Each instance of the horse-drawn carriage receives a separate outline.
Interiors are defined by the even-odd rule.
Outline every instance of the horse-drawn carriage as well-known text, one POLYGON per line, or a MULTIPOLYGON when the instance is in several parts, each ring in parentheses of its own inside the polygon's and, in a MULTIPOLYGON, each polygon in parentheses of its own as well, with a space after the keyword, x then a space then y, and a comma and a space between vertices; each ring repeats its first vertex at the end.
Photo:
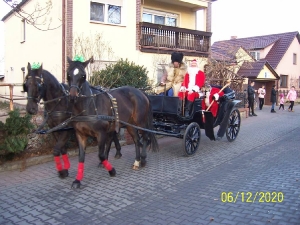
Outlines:
POLYGON ((74 128, 79 147, 79 159, 77 175, 72 187, 79 188, 84 172, 84 162, 88 136, 94 136, 97 140, 99 151, 99 159, 111 176, 115 176, 116 171, 108 161, 108 154, 111 142, 115 140, 117 151, 121 151, 115 133, 123 126, 132 137, 135 144, 136 157, 133 165, 133 169, 146 166, 146 150, 149 145, 153 152, 158 150, 155 134, 161 134, 184 139, 184 153, 189 156, 194 154, 199 149, 201 134, 200 129, 204 129, 206 134, 211 140, 215 140, 214 127, 220 125, 217 135, 220 139, 226 133, 227 140, 232 141, 236 139, 240 128, 240 113, 235 107, 239 101, 234 100, 234 91, 224 91, 225 95, 221 98, 217 117, 213 117, 210 111, 202 110, 201 105, 202 98, 195 100, 190 118, 182 117, 178 111, 179 101, 177 97, 158 96, 147 95, 140 90, 132 87, 122 87, 106 91, 93 89, 86 80, 85 68, 93 58, 84 62, 68 59, 69 65, 67 75, 68 87, 59 83, 53 75, 40 66, 33 68, 28 62, 28 72, 23 86, 28 95, 27 113, 36 114, 40 99, 44 99, 45 109, 45 121, 51 129, 46 132, 59 131, 56 137, 57 142, 54 148, 54 160, 59 176, 63 178, 67 176, 70 165, 65 145, 68 139, 68 132, 61 129, 67 126, 74 128))
POLYGON ((173 97, 157 95, 150 95, 149 98, 152 104, 154 130, 159 133, 160 132, 164 133, 169 136, 173 136, 179 138, 183 138, 183 153, 187 156, 193 155, 198 149, 200 145, 201 135, 201 129, 204 129, 206 136, 212 140, 216 140, 214 133, 214 127, 220 126, 217 135, 217 139, 221 138, 226 134, 227 139, 230 143, 235 140, 239 132, 241 120, 239 110, 234 106, 241 101, 235 99, 235 92, 226 87, 224 96, 220 98, 217 117, 213 117, 211 111, 202 110, 201 103, 205 97, 197 98, 193 104, 191 116, 187 117, 182 116, 182 111, 180 108, 182 104, 179 104, 180 99, 177 97, 173 97))

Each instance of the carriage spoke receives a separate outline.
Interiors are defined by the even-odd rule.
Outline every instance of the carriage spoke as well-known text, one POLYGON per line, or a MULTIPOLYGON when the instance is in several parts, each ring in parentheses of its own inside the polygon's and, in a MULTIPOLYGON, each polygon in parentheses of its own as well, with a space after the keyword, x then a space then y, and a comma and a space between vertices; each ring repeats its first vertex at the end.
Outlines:
POLYGON ((200 128, 198 124, 194 122, 187 127, 184 137, 184 151, 185 155, 190 156, 194 154, 197 150, 199 146, 200 140, 200 128))
POLYGON ((231 113, 229 118, 228 121, 227 129, 226 134, 228 141, 230 141, 230 142, 235 140, 238 134, 240 127, 240 115, 238 110, 236 109, 234 109, 231 113))

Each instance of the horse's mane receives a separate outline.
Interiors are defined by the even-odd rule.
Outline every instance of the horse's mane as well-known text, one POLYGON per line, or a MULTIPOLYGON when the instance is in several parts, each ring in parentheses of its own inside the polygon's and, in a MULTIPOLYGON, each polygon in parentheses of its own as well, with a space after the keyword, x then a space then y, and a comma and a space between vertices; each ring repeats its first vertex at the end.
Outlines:
POLYGON ((48 77, 52 80, 53 80, 57 83, 59 84, 59 82, 55 76, 50 72, 47 70, 43 69, 42 76, 46 75, 48 77))
POLYGON ((105 92, 109 91, 109 88, 106 88, 99 85, 95 86, 90 85, 90 87, 91 89, 96 91, 105 92))
POLYGON ((99 85, 95 86, 91 85, 87 80, 85 82, 87 85, 92 91, 92 92, 96 93, 94 92, 100 92, 100 93, 109 91, 109 88, 105 88, 105 87, 99 85))

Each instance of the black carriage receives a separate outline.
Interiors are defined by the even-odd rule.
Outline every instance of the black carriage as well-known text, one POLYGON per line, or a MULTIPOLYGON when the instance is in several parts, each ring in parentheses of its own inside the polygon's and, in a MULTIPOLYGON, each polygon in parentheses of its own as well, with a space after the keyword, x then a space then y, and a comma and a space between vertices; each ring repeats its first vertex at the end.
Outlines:
POLYGON ((149 98, 152 104, 154 130, 158 133, 162 133, 168 136, 171 136, 183 139, 183 151, 186 156, 191 156, 197 151, 200 145, 201 135, 201 129, 205 130, 206 136, 212 140, 221 139, 226 133, 226 137, 229 142, 234 141, 237 137, 240 129, 241 119, 239 110, 236 106, 241 100, 235 100, 235 92, 229 88, 224 90, 225 95, 219 98, 219 109, 216 117, 213 117, 211 112, 209 111, 202 110, 202 103, 204 97, 196 99, 192 107, 192 111, 189 117, 183 117, 180 108, 181 104, 180 103, 181 100, 177 97, 173 97, 157 95, 149 95, 149 98), (214 134, 214 128, 219 126, 219 128, 216 138, 214 134))

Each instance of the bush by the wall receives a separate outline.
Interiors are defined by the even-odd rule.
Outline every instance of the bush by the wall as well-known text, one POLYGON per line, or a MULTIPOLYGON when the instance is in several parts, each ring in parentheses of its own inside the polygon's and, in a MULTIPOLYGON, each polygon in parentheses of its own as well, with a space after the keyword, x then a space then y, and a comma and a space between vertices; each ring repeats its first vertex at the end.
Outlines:
POLYGON ((6 153, 18 153, 23 151, 26 147, 28 143, 28 139, 27 136, 34 127, 34 126, 31 122, 31 117, 28 113, 24 116, 20 116, 20 112, 18 108, 14 110, 9 112, 9 117, 7 118, 5 123, 4 123, 0 121, 0 132, 2 133, 2 137, 0 141, 0 151, 6 153))
POLYGON ((133 62, 129 62, 127 58, 126 60, 121 59, 117 63, 108 65, 103 70, 94 72, 92 77, 90 79, 90 83, 95 86, 99 85, 105 87, 110 88, 114 88, 127 85, 132 86, 136 88, 148 88, 149 86, 148 76, 147 75, 148 71, 142 66, 137 65, 133 62))

